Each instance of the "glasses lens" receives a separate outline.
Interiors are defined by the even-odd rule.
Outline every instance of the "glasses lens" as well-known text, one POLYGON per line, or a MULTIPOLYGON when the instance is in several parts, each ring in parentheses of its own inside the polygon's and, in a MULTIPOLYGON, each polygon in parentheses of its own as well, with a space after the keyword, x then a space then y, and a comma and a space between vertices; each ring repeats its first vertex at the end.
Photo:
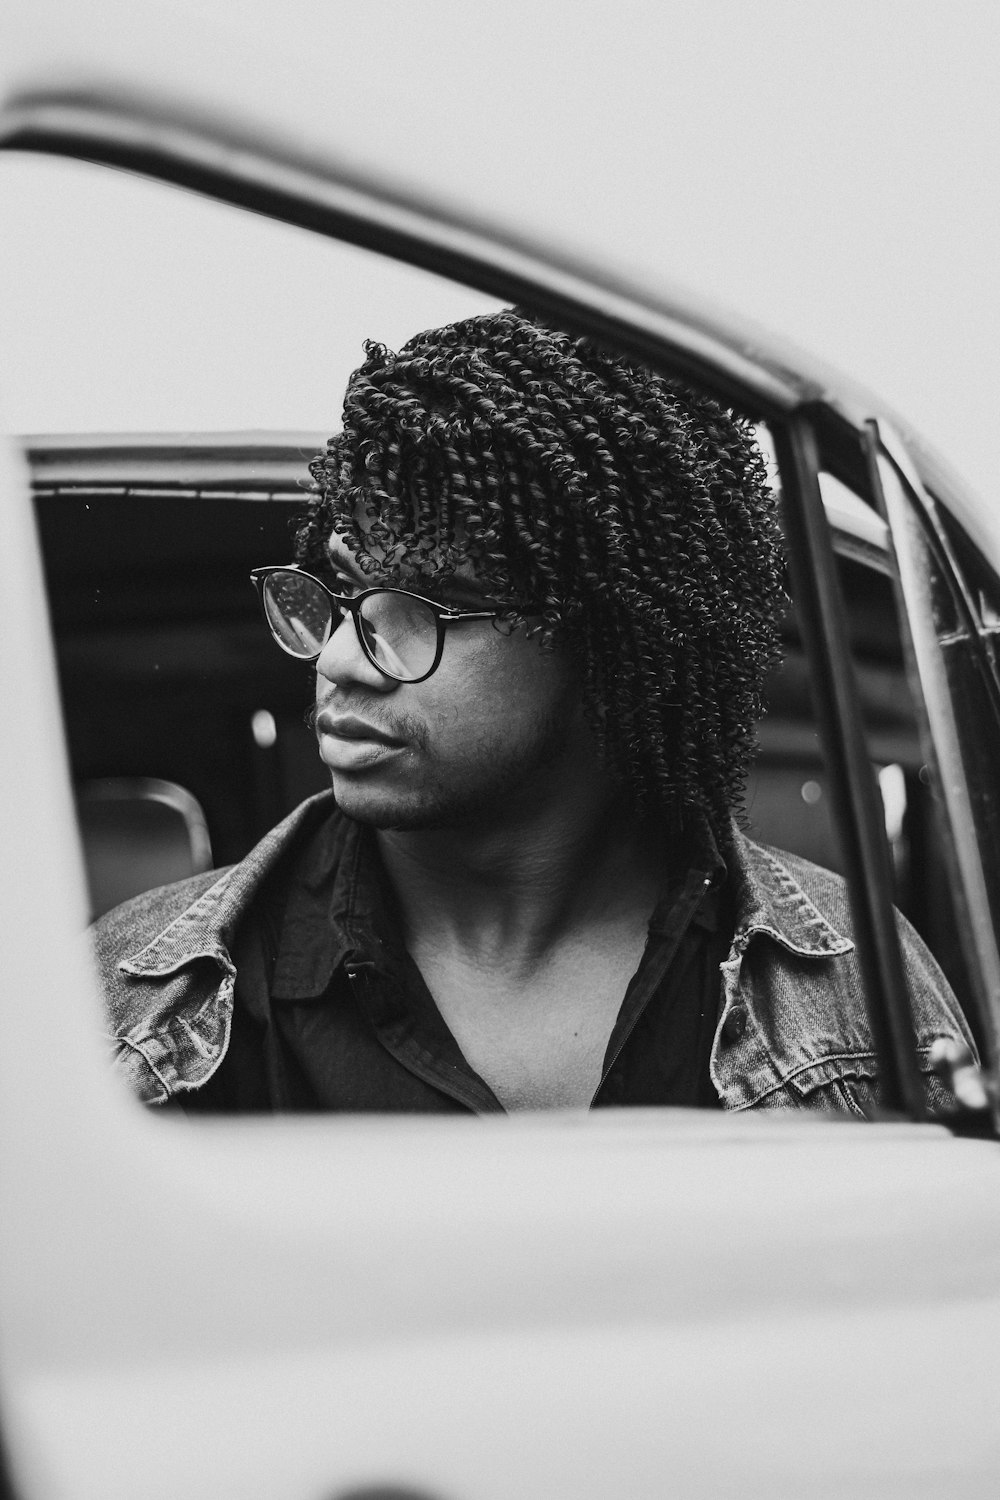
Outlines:
POLYGON ((306 659, 316 659, 330 636, 333 622, 334 608, 326 593, 309 577, 290 571, 281 570, 268 575, 264 581, 263 596, 266 618, 277 641, 290 654, 306 659))
POLYGON ((438 633, 437 618, 432 610, 420 600, 408 594, 387 590, 374 592, 360 606, 360 621, 366 644, 377 665, 398 680, 414 680, 422 677, 432 669, 437 651, 438 633))

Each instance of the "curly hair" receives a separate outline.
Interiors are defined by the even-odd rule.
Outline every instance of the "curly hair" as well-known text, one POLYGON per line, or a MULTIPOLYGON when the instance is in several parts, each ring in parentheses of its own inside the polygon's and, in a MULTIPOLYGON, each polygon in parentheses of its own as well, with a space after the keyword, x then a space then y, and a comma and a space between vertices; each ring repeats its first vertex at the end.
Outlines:
POLYGON ((343 534, 363 572, 390 571, 398 580, 449 574, 466 558, 499 601, 508 629, 526 620, 544 641, 568 645, 582 670, 584 701, 608 770, 627 788, 635 804, 683 822, 688 809, 702 809, 720 839, 727 841, 731 814, 740 809, 765 674, 778 655, 778 628, 787 603, 775 503, 751 425, 703 394, 517 308, 418 334, 395 353, 372 341, 346 392, 342 429, 311 464, 312 498, 296 537, 297 557, 316 572, 329 565, 325 546, 333 529, 343 534))

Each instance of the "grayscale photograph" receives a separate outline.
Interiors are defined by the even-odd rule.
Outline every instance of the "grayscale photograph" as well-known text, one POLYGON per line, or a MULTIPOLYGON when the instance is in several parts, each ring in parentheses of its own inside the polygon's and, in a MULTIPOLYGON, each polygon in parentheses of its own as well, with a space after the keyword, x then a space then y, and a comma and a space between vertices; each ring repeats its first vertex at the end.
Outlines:
POLYGON ((9 0, 0 19, 0 540, 4 565, 0 1062, 0 1500, 944 1500, 996 1495, 1000 1473, 1000 507, 994 494, 1000 369, 1000 20, 985 0, 762 1, 294 0, 9 0))

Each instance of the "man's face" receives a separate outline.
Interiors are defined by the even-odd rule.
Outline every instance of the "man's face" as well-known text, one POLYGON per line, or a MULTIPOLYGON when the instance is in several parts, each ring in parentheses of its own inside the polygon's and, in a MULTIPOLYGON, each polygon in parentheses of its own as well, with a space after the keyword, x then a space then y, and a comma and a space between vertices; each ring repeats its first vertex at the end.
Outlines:
MULTIPOLYGON (((521 627, 506 635, 489 620, 460 622, 447 627, 442 660, 433 675, 421 683, 400 683, 384 677, 363 653, 352 620, 345 616, 317 661, 316 728, 321 756, 330 770, 338 803, 348 815, 381 828, 411 829, 459 826, 501 818, 513 803, 543 796, 579 759, 594 760, 593 738, 583 716, 578 678, 564 650, 545 649, 521 627)), ((468 565, 437 586, 414 581, 409 587, 461 610, 489 609, 491 602, 468 565)), ((363 573, 343 540, 334 535, 329 546, 336 587, 348 593, 393 580, 363 573)))

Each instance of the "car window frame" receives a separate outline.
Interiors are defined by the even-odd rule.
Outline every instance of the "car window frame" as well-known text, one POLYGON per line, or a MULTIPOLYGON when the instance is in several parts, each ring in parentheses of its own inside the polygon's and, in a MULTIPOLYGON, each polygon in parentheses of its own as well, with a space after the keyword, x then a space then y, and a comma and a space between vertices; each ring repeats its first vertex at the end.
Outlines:
POLYGON ((654 303, 605 273, 357 179, 329 162, 162 104, 153 106, 124 98, 55 93, 25 96, 9 104, 0 123, 0 148, 46 153, 125 169, 443 275, 488 294, 527 304, 574 330, 608 342, 670 374, 690 379, 757 420, 767 421, 774 436, 792 581, 800 608, 824 755, 828 768, 860 963, 888 1114, 923 1120, 925 1109, 899 939, 892 908, 890 863, 876 781, 862 733, 858 690, 847 644, 832 531, 820 487, 824 442, 831 428, 847 429, 859 453, 860 424, 848 421, 822 386, 773 360, 737 333, 729 335, 678 305, 654 303))

